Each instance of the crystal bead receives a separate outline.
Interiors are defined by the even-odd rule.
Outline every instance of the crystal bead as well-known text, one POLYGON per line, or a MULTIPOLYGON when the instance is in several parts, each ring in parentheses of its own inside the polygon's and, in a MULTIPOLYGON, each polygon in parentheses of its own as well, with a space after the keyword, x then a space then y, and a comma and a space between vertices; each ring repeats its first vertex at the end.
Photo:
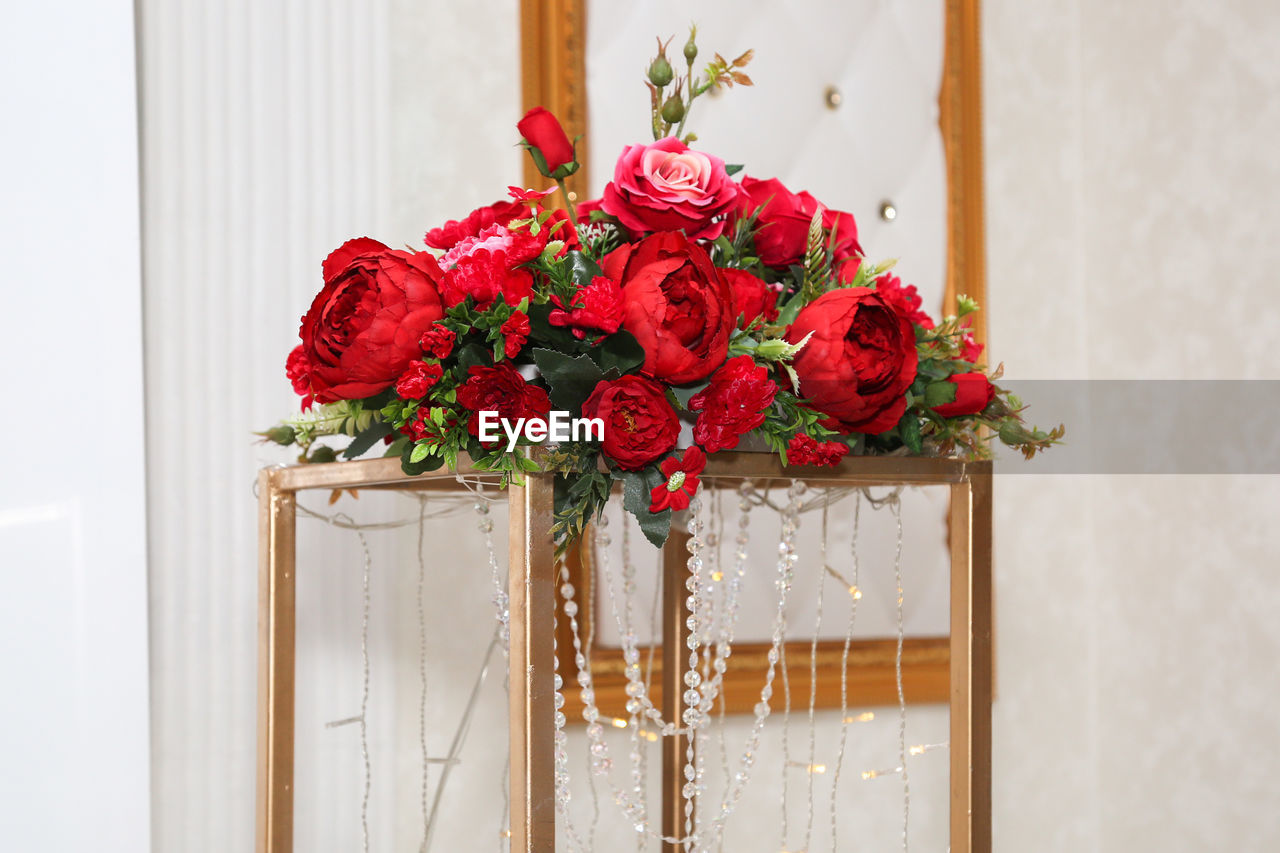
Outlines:
POLYGON ((578 609, 576 602, 569 600, 564 603, 563 608, 565 614, 570 617, 576 616, 578 609))
POLYGON ((603 735, 603 727, 599 723, 593 722, 587 726, 586 731, 588 737, 592 739, 600 739, 603 735))
POLYGON ((701 681, 701 675, 695 670, 687 670, 684 675, 684 681, 687 686, 694 687, 698 686, 701 681))
POLYGON ((600 776, 607 774, 612 766, 611 758, 605 757, 593 762, 592 770, 595 775, 600 776))
POLYGON ((598 740, 591 744, 590 749, 591 754, 596 757, 599 758, 606 756, 608 752, 606 744, 598 740))
POLYGON ((684 768, 684 774, 685 778, 691 782, 695 777, 695 770, 692 764, 686 764, 684 768))
POLYGON ((686 705, 695 706, 699 704, 700 700, 700 695, 698 691, 693 689, 689 689, 683 694, 683 698, 686 705))
POLYGON ((583 717, 588 722, 594 722, 598 719, 599 715, 598 709, 594 707, 586 707, 583 711, 583 717))
POLYGON ((700 712, 695 708, 687 708, 682 715, 682 720, 687 726, 696 727, 700 724, 701 716, 700 712))
POLYGON ((605 533, 600 533, 597 537, 597 544, 601 547, 609 547, 612 543, 611 537, 605 533))
POLYGON ((574 598, 575 588, 571 583, 565 583, 560 588, 560 593, 565 600, 574 598))
POLYGON ((684 785, 682 789, 682 795, 686 800, 694 798, 697 792, 697 788, 694 783, 690 782, 684 785))
POLYGON ((595 705, 595 700, 594 691, 589 687, 584 687, 579 695, 584 705, 591 706, 595 705))
POLYGON ((585 670, 585 658, 583 658, 581 662, 577 664, 580 668, 576 676, 578 684, 583 687, 585 687, 591 683, 591 674, 585 670))
POLYGON ((643 703, 636 699, 629 699, 626 703, 626 709, 629 714, 638 714, 643 708, 643 703))
POLYGON ((558 710, 564 707, 565 701, 563 694, 558 692, 554 694, 554 707, 558 710))
POLYGON ((779 650, 775 647, 771 647, 767 655, 768 662, 771 664, 776 664, 779 659, 779 650))
POLYGON ((641 667, 636 663, 628 663, 625 667, 624 672, 627 678, 632 681, 638 680, 641 676, 641 667))
POLYGON ((630 697, 638 697, 643 695, 645 691, 644 683, 636 681, 630 681, 625 687, 625 693, 630 697))
POLYGON ((764 718, 768 716, 770 712, 770 708, 768 704, 764 702, 759 702, 754 707, 754 715, 759 718, 764 718))
POLYGON ((485 518, 477 523, 478 529, 483 533, 490 533, 493 529, 493 521, 489 518, 485 518))
POLYGON ((567 722, 565 716, 561 711, 556 711, 554 718, 554 724, 556 728, 563 728, 567 722))

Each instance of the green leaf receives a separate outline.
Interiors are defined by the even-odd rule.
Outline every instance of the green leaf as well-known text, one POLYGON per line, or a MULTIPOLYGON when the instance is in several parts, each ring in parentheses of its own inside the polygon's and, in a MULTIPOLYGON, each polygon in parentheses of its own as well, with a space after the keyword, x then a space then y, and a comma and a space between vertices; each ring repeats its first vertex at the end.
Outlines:
POLYGON ((744 164, 725 164, 725 172, 731 176, 736 174, 744 168, 744 164))
POLYGON ((391 433, 392 429, 391 425, 383 421, 375 421, 372 425, 357 435, 343 453, 344 458, 353 459, 368 451, 375 443, 391 433))
POLYGON ((415 445, 410 452, 409 461, 411 464, 420 462, 429 455, 431 450, 430 446, 426 444, 420 443, 415 445))
POLYGON ((603 276, 603 272, 596 262, 580 251, 572 251, 568 253, 572 282, 580 288, 589 286, 594 277, 603 276))
POLYGON ((656 547, 661 548, 665 543, 670 529, 671 513, 669 509, 656 514, 649 511, 652 489, 664 482, 664 478, 658 466, 652 465, 639 472, 623 471, 616 472, 624 484, 623 508, 634 516, 646 538, 656 547))
POLYGON ((415 475, 438 469, 443 465, 445 460, 442 455, 428 455, 429 450, 426 444, 415 444, 406 446, 401 456, 402 469, 406 474, 415 475), (423 454, 414 462, 413 456, 419 453, 423 454))
POLYGON ((487 347, 473 341, 467 343, 457 351, 458 364, 462 369, 464 376, 469 372, 469 368, 475 366, 482 366, 487 367, 492 366, 493 360, 487 347))
POLYGON ((402 455, 406 447, 410 444, 411 440, 407 435, 399 435, 386 449, 383 457, 398 457, 402 455))
POLYGON ((948 381, 930 382, 925 388, 924 395, 924 406, 931 409, 937 406, 952 402, 956 399, 957 387, 954 383, 948 381))
POLYGON ((550 388, 550 400, 555 407, 571 412, 579 412, 584 402, 604 376, 599 366, 589 356, 571 356, 552 350, 538 348, 532 351, 532 356, 542 376, 550 388))
POLYGON ((540 304, 531 305, 527 313, 530 320, 532 333, 530 337, 540 342, 546 342, 562 352, 571 352, 581 349, 583 343, 576 338, 568 327, 560 326, 552 326, 549 321, 549 315, 556 307, 548 302, 540 304))
POLYGON ((618 375, 630 372, 642 365, 645 359, 645 351, 636 338, 627 330, 621 330, 604 338, 598 346, 592 349, 591 353, 603 371, 617 371, 618 375))
POLYGON ((922 440, 920 423, 918 417, 908 410, 900 421, 898 426, 900 435, 904 444, 910 449, 912 453, 918 454, 922 453, 922 440))
POLYGON ((689 406, 689 402, 691 398, 709 386, 709 381, 704 381, 697 384, 686 387, 671 387, 669 390, 678 402, 680 407, 686 411, 690 411, 689 406))

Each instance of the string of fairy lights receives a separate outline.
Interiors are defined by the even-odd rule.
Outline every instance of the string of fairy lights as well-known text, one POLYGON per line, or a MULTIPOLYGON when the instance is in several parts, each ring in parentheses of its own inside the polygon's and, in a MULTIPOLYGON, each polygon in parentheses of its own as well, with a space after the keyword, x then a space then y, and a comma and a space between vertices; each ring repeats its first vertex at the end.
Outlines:
MULTIPOLYGON (((897 778, 901 785, 901 848, 908 851, 911 805, 910 760, 949 747, 945 741, 909 744, 902 666, 904 619, 901 488, 877 497, 862 489, 809 490, 803 482, 792 481, 781 504, 748 481, 734 491, 703 489, 684 516, 689 535, 686 583, 689 627, 682 716, 666 720, 652 698, 656 643, 640 641, 642 621, 652 638, 658 633, 660 586, 642 602, 629 517, 622 515, 620 560, 615 570, 607 514, 591 532, 595 576, 620 639, 626 682, 625 718, 605 715, 597 704, 591 660, 594 631, 584 631, 567 564, 558 560, 558 620, 566 620, 573 646, 573 672, 555 672, 554 793, 563 842, 571 853, 594 851, 600 821, 612 812, 634 830, 637 853, 660 841, 690 853, 724 851, 727 821, 736 813, 759 765, 761 742, 776 707, 781 801, 776 820, 780 853, 812 851, 818 819, 816 778, 830 775, 826 805, 830 850, 840 849, 840 790, 853 728, 878 719, 875 711, 850 709, 849 662, 861 600, 859 540, 864 504, 893 518, 896 538, 893 561, 896 624, 897 764, 858 771, 861 781, 897 778), (724 681, 737 632, 752 553, 751 540, 760 508, 776 510, 780 521, 773 585, 775 600, 766 663, 750 725, 737 750, 729 744, 724 681), (810 623, 802 630, 809 647, 807 694, 793 698, 787 658, 788 603, 799 561, 796 536, 804 514, 819 512, 818 565, 822 567, 810 623), (820 755, 817 733, 818 640, 828 613, 843 615, 840 676, 839 734, 833 754, 820 755), (648 798, 654 747, 677 735, 687 739, 682 772, 683 833, 673 836, 662 833, 648 798), (581 700, 587 758, 585 781, 570 767, 565 685, 572 680, 581 700), (829 554, 831 512, 850 496, 852 533, 846 561, 829 554), (792 747, 794 699, 801 701, 807 737, 792 747), (626 761, 614 763, 608 731, 624 737, 626 761), (589 821, 569 809, 576 792, 589 797, 589 821), (803 795, 803 823, 793 824, 791 800, 797 790, 803 795), (736 497, 737 515, 726 520, 725 496, 736 497), (828 585, 840 591, 840 600, 828 599, 828 585), (803 773, 804 782, 796 789, 792 776, 803 773)), ((299 513, 356 534, 362 556, 360 714, 326 724, 330 728, 358 724, 363 775, 360 806, 361 849, 370 850, 369 804, 373 791, 373 767, 369 747, 371 577, 373 566, 367 533, 417 527, 416 580, 420 853, 430 852, 450 772, 458 763, 496 650, 507 656, 510 632, 509 600, 494 538, 490 504, 504 497, 478 481, 466 482, 470 496, 416 496, 418 512, 400 519, 365 524, 343 513, 328 514, 300 506, 299 513), (435 757, 429 749, 427 714, 429 704, 426 533, 428 521, 465 512, 469 503, 483 543, 495 617, 494 630, 445 755, 435 757)), ((509 849, 508 754, 500 783, 501 813, 497 836, 499 853, 509 849)))

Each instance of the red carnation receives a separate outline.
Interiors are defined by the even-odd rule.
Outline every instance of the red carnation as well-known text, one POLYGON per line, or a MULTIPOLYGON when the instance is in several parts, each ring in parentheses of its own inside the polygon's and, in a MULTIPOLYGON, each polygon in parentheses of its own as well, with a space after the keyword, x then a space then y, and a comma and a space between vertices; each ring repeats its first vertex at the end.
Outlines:
POLYGON ((494 367, 472 366, 469 370, 469 378, 457 391, 457 401, 470 411, 467 427, 469 434, 479 436, 479 412, 484 411, 496 412, 498 417, 514 423, 520 419, 545 420, 550 413, 550 402, 546 390, 528 383, 520 373, 507 362, 501 362, 494 367))
POLYGON ((951 375, 948 380, 957 387, 955 401, 932 407, 934 411, 942 417, 955 417, 980 413, 993 399, 995 390, 984 373, 978 372, 951 375))
POLYGON ((397 394, 403 399, 417 399, 425 396, 428 392, 441 378, 443 374, 442 367, 438 364, 432 364, 422 361, 414 361, 397 381, 395 386, 397 394))
POLYGON ((783 269, 802 262, 807 246, 809 226, 816 211, 822 210, 822 226, 835 234, 832 262, 837 274, 847 279, 845 267, 851 262, 855 263, 863 253, 857 239, 856 223, 852 214, 827 208, 807 192, 793 193, 776 179, 760 180, 745 176, 741 183, 744 197, 737 214, 743 216, 758 210, 755 246, 762 263, 774 269, 783 269))
POLYGON ((979 360, 984 349, 984 345, 976 342, 972 331, 965 331, 962 336, 960 343, 961 351, 960 356, 962 360, 976 364, 979 360))
POLYGON ((914 285, 903 285, 899 277, 887 272, 875 279, 875 289, 901 314, 907 317, 915 324, 927 329, 933 329, 936 322, 922 309, 923 301, 914 285))
POLYGON ((850 448, 841 442, 818 442, 807 434, 798 433, 790 440, 787 451, 787 465, 833 467, 848 453, 850 448))
POLYGON ((678 232, 661 232, 634 243, 625 244, 602 259, 605 275, 621 284, 625 305, 623 326, 635 336, 647 354, 641 371, 671 384, 691 383, 707 376, 724 362, 734 321, 732 298, 728 285, 703 249, 678 232))
POLYGON ((702 449, 693 445, 686 450, 681 461, 672 456, 662 462, 660 468, 666 481, 651 490, 650 512, 657 513, 667 509, 676 511, 686 509, 700 484, 699 477, 706 465, 706 456, 702 449))
POLYGON ((690 398, 689 409, 701 412, 694 426, 693 439, 710 453, 737 447, 740 437, 761 425, 776 395, 777 384, 768 379, 768 369, 757 365, 749 355, 742 355, 731 359, 712 375, 709 386, 690 398))
POLYGON ((298 344, 290 353, 286 361, 286 374, 290 381, 295 392, 304 398, 302 404, 304 410, 310 409, 313 401, 310 391, 311 382, 310 367, 303 345, 298 344))
POLYGON ((302 354, 309 372, 310 390, 321 403, 369 397, 389 387, 421 353, 419 341, 423 333, 444 315, 438 287, 443 275, 435 259, 429 253, 392 250, 376 240, 361 238, 349 241, 332 253, 323 264, 325 284, 301 322, 302 354))
POLYGON ((508 359, 514 358, 523 347, 531 331, 531 327, 528 315, 518 311, 513 313, 500 327, 500 332, 504 338, 504 353, 508 359))
POLYGON ((456 333, 452 330, 437 323, 426 330, 420 338, 420 345, 424 352, 439 359, 446 359, 452 351, 456 341, 456 333))
POLYGON ((477 236, 465 238, 441 257, 440 266, 446 271, 440 287, 445 303, 451 307, 460 303, 468 296, 472 297, 478 309, 483 310, 492 304, 501 294, 508 305, 514 306, 532 295, 533 275, 522 266, 539 255, 543 244, 535 237, 522 230, 513 231, 501 225, 492 225, 482 230, 477 236))
POLYGON ((425 241, 427 246, 441 250, 447 250, 452 248, 464 239, 477 236, 484 229, 493 225, 505 225, 513 220, 527 216, 530 208, 520 202, 503 200, 474 210, 462 220, 450 220, 443 225, 426 232, 425 241))
POLYGON ((594 276, 590 284, 577 290, 573 295, 569 310, 565 310, 562 300, 556 295, 551 295, 551 301, 556 307, 549 312, 548 321, 552 326, 569 327, 578 339, 584 339, 588 332, 610 334, 616 333, 622 324, 624 309, 623 294, 617 283, 603 276, 594 276))
POLYGON ((603 453, 624 470, 639 470, 674 447, 679 436, 680 426, 677 414, 666 398, 663 387, 652 380, 636 375, 625 375, 616 380, 599 382, 581 408, 585 418, 600 418, 604 424, 603 453))
POLYGON ((824 425, 845 433, 854 432, 878 434, 895 426, 906 409, 906 390, 915 379, 918 362, 914 332, 911 322, 873 289, 860 287, 831 290, 803 308, 787 332, 786 339, 794 344, 812 335, 792 361, 800 382, 798 392, 813 409, 832 416, 824 425))
POLYGON ((741 327, 746 329, 756 318, 763 317, 766 322, 773 322, 778 316, 776 305, 778 293, 760 278, 744 270, 729 268, 723 268, 719 270, 729 284, 732 294, 734 316, 740 318, 741 327))

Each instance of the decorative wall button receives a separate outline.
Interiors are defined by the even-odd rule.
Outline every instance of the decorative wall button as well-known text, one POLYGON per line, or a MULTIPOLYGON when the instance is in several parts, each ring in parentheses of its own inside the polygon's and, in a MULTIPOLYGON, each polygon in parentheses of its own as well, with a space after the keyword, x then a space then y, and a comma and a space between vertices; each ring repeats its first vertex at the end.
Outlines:
POLYGON ((842 92, 835 86, 828 86, 824 91, 824 100, 827 107, 833 110, 838 109, 843 100, 842 92))
POLYGON ((891 222, 895 220, 898 214, 896 207, 892 201, 888 200, 883 200, 878 211, 881 219, 886 222, 891 222))

